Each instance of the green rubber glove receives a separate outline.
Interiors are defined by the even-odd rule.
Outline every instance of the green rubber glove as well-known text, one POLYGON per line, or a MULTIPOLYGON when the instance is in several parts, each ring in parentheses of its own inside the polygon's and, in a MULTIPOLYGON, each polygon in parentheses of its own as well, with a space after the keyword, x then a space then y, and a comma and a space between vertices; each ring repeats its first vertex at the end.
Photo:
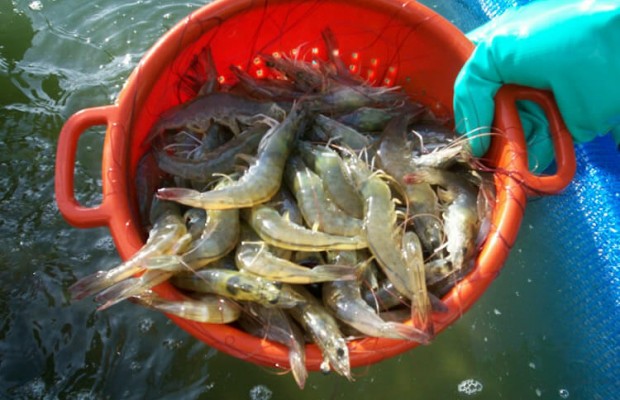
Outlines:
MULTIPOLYGON (((545 0, 532 3, 520 8, 509 10, 501 16, 470 33, 468 37, 478 45, 460 72, 455 83, 454 111, 457 130, 468 135, 475 155, 481 157, 488 149, 491 138, 487 134, 493 121, 495 92, 506 82, 550 90, 554 93, 561 115, 576 142, 587 142, 598 136, 612 133, 616 144, 620 144, 620 0, 545 0)), ((553 160, 553 148, 545 115, 540 108, 524 100, 517 105, 526 136, 530 169, 535 172, 545 170, 553 160)))

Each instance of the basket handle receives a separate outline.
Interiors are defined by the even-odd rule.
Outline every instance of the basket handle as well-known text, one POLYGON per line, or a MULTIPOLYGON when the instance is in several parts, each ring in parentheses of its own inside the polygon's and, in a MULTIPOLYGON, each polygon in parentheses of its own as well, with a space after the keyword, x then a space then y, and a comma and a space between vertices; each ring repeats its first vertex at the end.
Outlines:
POLYGON ((56 201, 59 209, 64 218, 72 225, 82 228, 89 228, 107 225, 110 216, 107 211, 105 195, 101 204, 89 207, 83 206, 76 200, 74 189, 75 161, 79 138, 88 128, 99 125, 109 125, 113 115, 117 113, 117 106, 111 106, 95 107, 82 110, 72 115, 64 124, 59 135, 56 157, 55 188, 56 201))
POLYGON ((507 142, 507 146, 500 146, 507 150, 499 157, 508 157, 502 165, 510 165, 511 175, 523 183, 530 194, 555 194, 563 190, 573 179, 576 169, 575 153, 572 137, 565 125, 552 93, 547 91, 516 85, 509 84, 501 87, 495 97, 495 115, 496 127, 500 130, 502 139, 507 142), (551 175, 537 175, 529 171, 527 156, 527 146, 516 104, 516 100, 527 100, 535 102, 543 109, 549 122, 550 133, 553 143, 557 168, 556 172, 551 175))

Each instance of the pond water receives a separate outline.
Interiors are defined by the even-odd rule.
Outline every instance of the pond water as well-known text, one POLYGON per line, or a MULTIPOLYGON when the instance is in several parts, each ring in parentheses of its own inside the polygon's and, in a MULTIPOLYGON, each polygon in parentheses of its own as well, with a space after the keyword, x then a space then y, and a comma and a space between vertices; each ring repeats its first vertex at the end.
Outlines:
MULTIPOLYGON (((77 229, 68 225, 59 214, 54 199, 54 162, 58 133, 65 119, 82 108, 111 104, 142 55, 168 28, 204 3, 163 0, 120 1, 44 0, 0 0, 0 399, 220 399, 377 399, 381 398, 478 399, 605 399, 618 398, 619 311, 620 197, 619 170, 620 158, 604 150, 612 145, 607 137, 578 148, 579 169, 574 182, 562 195, 529 201, 520 235, 501 274, 472 309, 429 344, 379 364, 354 370, 355 383, 334 375, 310 374, 305 391, 299 391, 290 374, 250 364, 219 352, 192 338, 162 315, 131 304, 121 304, 99 313, 91 300, 70 303, 67 288, 80 277, 120 262, 107 229, 77 229), (599 152, 612 161, 597 163, 599 152)), ((97 204, 101 195, 100 162, 104 131, 92 128, 81 138, 76 167, 76 191, 83 204, 97 204)), ((426 2, 466 31, 487 18, 483 7, 468 8, 465 1, 426 2)))

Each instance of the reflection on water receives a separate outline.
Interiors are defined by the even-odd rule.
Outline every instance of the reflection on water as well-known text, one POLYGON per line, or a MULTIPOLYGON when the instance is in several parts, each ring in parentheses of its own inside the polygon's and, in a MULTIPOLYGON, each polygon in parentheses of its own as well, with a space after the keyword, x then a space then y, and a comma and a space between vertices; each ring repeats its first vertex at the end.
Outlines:
MULTIPOLYGON (((200 3, 146 0, 133 2, 107 0, 94 3, 75 0, 39 1, 0 0, 0 108, 0 210, 0 398, 52 399, 227 398, 252 399, 309 398, 469 398, 589 398, 596 385, 614 385, 599 378, 591 355, 584 350, 583 343, 592 343, 596 333, 577 321, 588 317, 572 295, 580 283, 574 283, 570 251, 577 251, 581 264, 597 256, 597 249, 582 235, 579 243, 552 240, 571 236, 563 222, 548 217, 571 201, 587 176, 582 170, 574 187, 558 198, 534 200, 528 207, 520 237, 501 276, 471 311, 437 338, 434 343, 370 367, 354 370, 356 382, 350 383, 337 376, 312 373, 304 392, 299 392, 291 376, 250 364, 217 352, 190 337, 162 315, 125 303, 100 313, 90 300, 70 304, 66 288, 84 275, 113 265, 119 261, 107 229, 78 230, 67 225, 59 215, 52 195, 56 138, 65 118, 80 109, 112 103, 132 69, 155 40, 200 3)), ((100 161, 104 130, 92 129, 81 138, 76 169, 76 183, 79 201, 89 206, 100 202, 100 161)), ((458 24, 464 2, 454 0, 452 9, 443 3, 443 12, 458 24)), ((618 316, 614 299, 609 300, 613 318, 618 316)), ((598 342, 599 355, 606 347, 598 342)), ((612 362, 604 367, 618 370, 612 362)))

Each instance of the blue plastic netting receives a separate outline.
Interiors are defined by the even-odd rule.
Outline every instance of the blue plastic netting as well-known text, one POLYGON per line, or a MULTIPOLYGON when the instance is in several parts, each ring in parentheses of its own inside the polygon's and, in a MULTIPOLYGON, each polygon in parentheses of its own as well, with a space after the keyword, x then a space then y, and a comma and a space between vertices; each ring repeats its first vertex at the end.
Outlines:
MULTIPOLYGON (((561 315, 557 322, 573 327, 581 345, 570 358, 589 364, 589 376, 584 376, 582 384, 587 384, 592 398, 608 399, 617 398, 620 349, 620 153, 608 135, 589 143, 576 146, 577 170, 573 183, 563 193, 536 204, 536 215, 544 219, 546 245, 552 246, 558 265, 553 265, 559 278, 558 287, 569 292, 571 301, 559 304, 541 305, 550 309, 550 315, 561 315)), ((500 15, 509 7, 517 7, 530 1, 490 0, 458 0, 453 2, 427 1, 423 2, 445 16, 453 23, 466 32, 500 15)), ((522 229, 520 235, 529 234, 522 229)))

